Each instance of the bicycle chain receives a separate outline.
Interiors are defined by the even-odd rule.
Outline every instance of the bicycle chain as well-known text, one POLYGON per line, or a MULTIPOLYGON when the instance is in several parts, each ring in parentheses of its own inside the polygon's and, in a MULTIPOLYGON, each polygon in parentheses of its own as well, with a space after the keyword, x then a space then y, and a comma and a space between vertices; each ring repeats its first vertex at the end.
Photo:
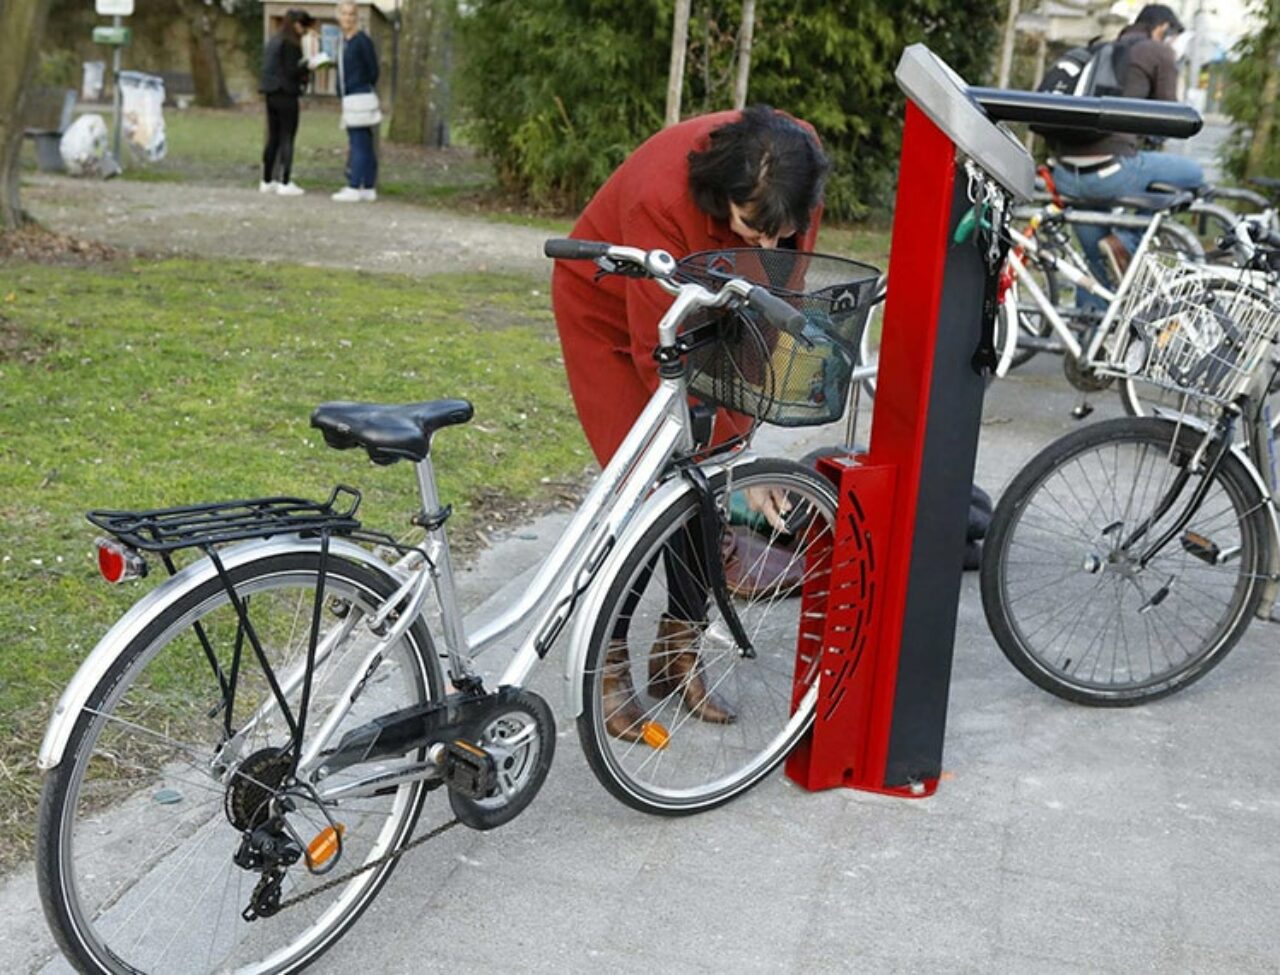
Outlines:
POLYGON ((356 868, 343 875, 326 882, 305 893, 281 902, 274 913, 278 913, 343 884, 364 873, 379 867, 405 854, 411 850, 442 834, 460 823, 460 819, 454 818, 398 849, 376 860, 356 868))

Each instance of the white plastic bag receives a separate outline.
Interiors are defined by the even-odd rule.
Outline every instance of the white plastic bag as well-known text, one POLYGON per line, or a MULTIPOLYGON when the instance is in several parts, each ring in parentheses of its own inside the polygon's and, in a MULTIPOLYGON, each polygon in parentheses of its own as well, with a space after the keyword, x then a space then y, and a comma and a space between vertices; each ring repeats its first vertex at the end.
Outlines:
POLYGON ((166 150, 165 131, 162 107, 165 95, 164 82, 160 77, 132 71, 124 71, 119 74, 122 102, 122 129, 124 138, 133 148, 135 155, 149 161, 156 161, 164 158, 166 150))
POLYGON ((103 163, 108 154, 109 139, 107 125, 101 116, 96 114, 80 115, 67 129, 59 142, 59 152, 68 173, 77 176, 103 175, 103 163))

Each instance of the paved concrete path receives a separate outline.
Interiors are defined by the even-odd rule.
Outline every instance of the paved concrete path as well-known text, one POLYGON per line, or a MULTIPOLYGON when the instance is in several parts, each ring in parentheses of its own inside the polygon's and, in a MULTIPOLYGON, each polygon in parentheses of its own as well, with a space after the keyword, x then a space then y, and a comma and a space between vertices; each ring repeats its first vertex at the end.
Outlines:
MULTIPOLYGON (((687 819, 656 819, 627 809, 607 795, 588 770, 563 707, 558 654, 533 685, 557 707, 561 726, 555 766, 540 797, 519 820, 490 834, 455 830, 404 861, 382 896, 348 936, 314 968, 319 972, 756 972, 1259 973, 1280 971, 1275 927, 1280 911, 1280 772, 1273 728, 1280 668, 1275 629, 1258 623, 1215 673, 1169 701, 1129 710, 1099 711, 1068 705, 1034 688, 1009 666, 989 636, 972 573, 962 589, 945 758, 946 776, 934 798, 910 801, 840 790, 810 795, 777 773, 749 795, 714 813, 687 819)), ((1052 359, 1042 359, 989 391, 979 462, 979 482, 996 492, 1039 446, 1074 425, 1066 413, 1073 400, 1052 359)), ((520 529, 488 552, 464 578, 466 597, 479 619, 511 595, 501 582, 521 574, 553 541, 564 522, 557 516, 520 529)), ((0 967, 7 972, 60 971, 34 900, 31 874, 26 872, 0 889, 0 967)), ((840 438, 830 429, 805 433, 765 430, 761 447, 795 456, 840 438)), ((424 815, 427 826, 443 816, 441 800, 424 815)), ((1116 411, 1109 398, 1101 397, 1099 414, 1116 411)))

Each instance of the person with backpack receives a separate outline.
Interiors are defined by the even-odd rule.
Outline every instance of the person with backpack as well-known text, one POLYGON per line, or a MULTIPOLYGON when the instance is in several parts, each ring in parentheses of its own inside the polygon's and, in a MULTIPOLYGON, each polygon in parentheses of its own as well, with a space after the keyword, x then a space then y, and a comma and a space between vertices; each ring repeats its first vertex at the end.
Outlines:
MULTIPOLYGON (((1068 52, 1047 73, 1038 90, 1077 95, 1110 96, 1176 102, 1177 66, 1171 40, 1184 30, 1175 12, 1166 4, 1148 4, 1142 8, 1133 24, 1123 29, 1114 42, 1101 42, 1068 52)), ((1192 158, 1155 151, 1140 151, 1138 136, 1092 130, 1058 130, 1044 132, 1052 154, 1052 175, 1057 191, 1067 197, 1103 201, 1146 191, 1153 182, 1191 190, 1204 184, 1204 171, 1192 158)), ((1076 225, 1076 231, 1091 270, 1100 281, 1108 280, 1108 257, 1122 272, 1141 237, 1135 231, 1101 226, 1076 225)), ((1078 290, 1078 303, 1102 306, 1100 298, 1078 290)))

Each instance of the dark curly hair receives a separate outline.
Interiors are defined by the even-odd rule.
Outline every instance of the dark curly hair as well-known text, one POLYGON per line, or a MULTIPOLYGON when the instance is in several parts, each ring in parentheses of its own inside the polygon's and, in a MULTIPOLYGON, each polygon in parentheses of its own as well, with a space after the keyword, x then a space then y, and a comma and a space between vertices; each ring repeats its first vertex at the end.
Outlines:
POLYGON ((745 108, 740 119, 711 131, 707 148, 688 153, 690 192, 697 206, 712 217, 723 220, 730 219, 730 202, 750 211, 752 228, 768 235, 776 235, 786 226, 801 234, 808 228, 811 211, 821 202, 825 177, 830 165, 815 137, 794 120, 764 104, 745 108))

